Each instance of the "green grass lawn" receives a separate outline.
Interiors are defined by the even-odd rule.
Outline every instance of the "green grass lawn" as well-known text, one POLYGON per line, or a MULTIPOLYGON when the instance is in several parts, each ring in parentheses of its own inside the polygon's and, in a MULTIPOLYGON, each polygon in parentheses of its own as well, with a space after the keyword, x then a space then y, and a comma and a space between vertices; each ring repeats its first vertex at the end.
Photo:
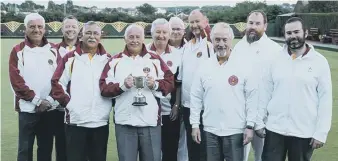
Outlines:
MULTIPOLYGON (((8 58, 12 48, 14 45, 22 41, 21 39, 1 39, 1 161, 16 161, 18 133, 18 125, 17 114, 14 110, 13 103, 13 94, 9 83, 8 72, 8 58)), ((312 158, 313 161, 338 161, 338 101, 338 53, 322 50, 317 50, 327 58, 330 64, 331 68, 332 77, 333 85, 333 114, 332 127, 328 137, 327 142, 323 148, 315 151, 312 158)), ((120 39, 103 39, 102 42, 108 52, 114 54, 120 51, 124 48, 124 41, 120 39)), ((115 141, 113 124, 111 124, 111 128, 110 132, 107 161, 118 161, 116 145, 115 141)), ((59 42, 59 39, 51 39, 50 42, 59 42)), ((253 161, 251 152, 250 161, 253 161)), ((146 40, 147 43, 151 40, 146 40)), ((235 44, 236 42, 239 40, 235 40, 235 44)))

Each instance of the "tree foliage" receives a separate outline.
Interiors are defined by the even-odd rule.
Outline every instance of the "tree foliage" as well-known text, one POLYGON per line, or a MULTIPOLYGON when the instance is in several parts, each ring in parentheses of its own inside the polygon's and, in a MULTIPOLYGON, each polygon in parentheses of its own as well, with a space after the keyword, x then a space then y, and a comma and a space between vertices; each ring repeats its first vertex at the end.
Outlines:
POLYGON ((136 8, 139 13, 139 14, 148 16, 149 15, 155 14, 156 11, 157 13, 157 8, 156 8, 151 5, 147 3, 146 3, 142 5, 137 7, 136 8))
POLYGON ((297 1, 294 11, 294 12, 299 13, 327 13, 338 12, 338 1, 297 1))
MULTIPOLYGON (((263 10, 267 15, 269 23, 273 23, 278 15, 295 11, 306 12, 338 12, 338 1, 308 1, 308 3, 302 3, 305 1, 298 1, 297 4, 293 5, 286 3, 279 5, 268 5, 264 2, 245 1, 245 2, 238 3, 234 6, 204 6, 199 9, 208 17, 210 23, 216 23, 221 21, 229 23, 245 22, 249 12, 259 9, 263 10)), ((136 16, 128 14, 128 9, 118 8, 111 8, 107 7, 103 9, 98 13, 94 12, 97 7, 94 6, 90 8, 89 7, 75 6, 71 0, 66 0, 66 8, 67 14, 75 15, 80 21, 85 22, 91 20, 111 23, 112 22, 121 21, 129 23, 138 21, 151 22, 155 19, 160 17, 169 19, 168 14, 175 15, 181 13, 188 15, 192 10, 199 8, 198 6, 186 6, 168 7, 162 8, 167 11, 166 15, 160 14, 156 14, 157 8, 154 7, 147 3, 140 6, 136 7, 138 13, 136 16)), ((64 10, 64 4, 57 4, 53 1, 49 1, 46 10, 43 6, 35 4, 33 1, 26 1, 20 5, 15 5, 9 3, 5 4, 1 1, 1 10, 9 11, 13 6, 18 7, 21 12, 30 11, 41 13, 45 18, 46 22, 55 21, 61 21, 65 15, 63 14, 64 10)), ((1 22, 16 21, 22 22, 24 15, 11 13, 2 14, 1 22)))

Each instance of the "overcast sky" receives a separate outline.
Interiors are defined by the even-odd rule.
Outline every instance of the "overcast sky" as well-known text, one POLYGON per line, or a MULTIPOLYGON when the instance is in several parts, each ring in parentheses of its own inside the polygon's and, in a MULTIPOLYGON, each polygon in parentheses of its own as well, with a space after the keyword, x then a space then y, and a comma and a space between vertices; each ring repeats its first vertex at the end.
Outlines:
MULTIPOLYGON (((237 3, 239 2, 243 2, 245 0, 162 0, 164 1, 156 0, 103 0, 73 0, 73 4, 76 5, 89 7, 93 6, 97 6, 99 8, 106 8, 104 7, 115 8, 119 7, 128 8, 133 8, 137 6, 141 5, 146 2, 156 7, 163 7, 186 6, 195 6, 218 5, 224 5, 233 6, 237 3)), ((271 4, 278 4, 287 3, 294 4, 298 1, 296 0, 266 0, 266 3, 270 5, 271 4)), ((8 3, 13 3, 20 4, 26 0, 1 0, 1 2, 8 3)), ((47 8, 48 2, 48 0, 33 0, 34 2, 38 4, 43 5, 47 8)), ((66 0, 58 0, 54 1, 56 4, 60 4, 66 2, 66 0)), ((249 0, 255 2, 262 1, 264 0, 249 0)))

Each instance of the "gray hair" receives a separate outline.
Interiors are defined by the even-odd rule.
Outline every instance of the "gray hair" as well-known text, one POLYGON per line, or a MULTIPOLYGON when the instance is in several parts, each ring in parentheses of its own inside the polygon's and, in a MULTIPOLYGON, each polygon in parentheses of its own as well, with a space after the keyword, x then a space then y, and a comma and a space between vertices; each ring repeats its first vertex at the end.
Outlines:
POLYGON ((124 35, 124 38, 127 38, 129 31, 133 28, 139 28, 142 32, 143 38, 145 34, 144 33, 144 28, 134 23, 130 25, 126 28, 124 35))
MULTIPOLYGON (((100 31, 101 29, 101 27, 94 21, 89 21, 83 25, 82 32, 83 36, 85 33, 85 29, 87 26, 91 26, 95 25, 100 28, 100 31)), ((100 32, 101 35, 101 31, 100 32)))
POLYGON ((43 22, 43 27, 45 27, 45 20, 40 14, 36 13, 31 13, 29 14, 25 17, 24 22, 25 27, 27 27, 27 26, 29 22, 29 21, 36 20, 42 20, 43 22))
POLYGON ((183 20, 178 17, 171 17, 169 21, 170 26, 173 22, 177 22, 181 25, 182 29, 185 29, 185 25, 183 21, 183 20))
POLYGON ((152 22, 151 30, 151 34, 153 35, 153 31, 154 32, 157 25, 161 25, 168 24, 169 28, 169 34, 170 34, 172 29, 171 28, 169 23, 166 19, 162 18, 159 18, 155 20, 152 22))
POLYGON ((213 27, 211 31, 210 37, 212 42, 213 40, 214 42, 214 33, 216 28, 228 29, 230 35, 229 36, 232 41, 234 38, 234 34, 232 29, 230 25, 224 22, 218 22, 220 23, 216 23, 213 27))

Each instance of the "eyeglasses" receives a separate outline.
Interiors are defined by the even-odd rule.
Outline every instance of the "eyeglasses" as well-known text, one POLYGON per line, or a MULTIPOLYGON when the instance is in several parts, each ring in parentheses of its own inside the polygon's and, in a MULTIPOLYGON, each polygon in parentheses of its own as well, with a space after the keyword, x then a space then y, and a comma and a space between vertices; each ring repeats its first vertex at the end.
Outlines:
POLYGON ((172 31, 180 31, 185 29, 177 28, 172 28, 172 31))

